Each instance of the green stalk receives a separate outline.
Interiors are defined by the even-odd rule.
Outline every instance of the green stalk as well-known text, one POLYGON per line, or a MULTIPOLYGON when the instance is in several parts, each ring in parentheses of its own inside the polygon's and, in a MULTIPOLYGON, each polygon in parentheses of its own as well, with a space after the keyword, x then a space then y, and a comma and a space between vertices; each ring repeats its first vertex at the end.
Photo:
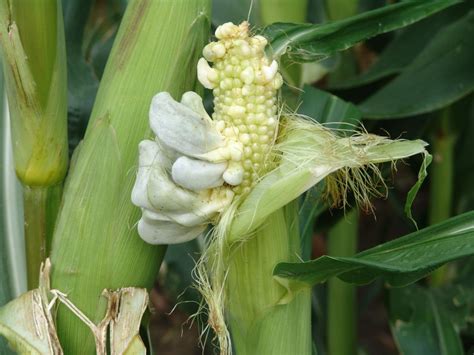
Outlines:
MULTIPOLYGON (((429 226, 443 221, 451 216, 452 210, 453 178, 455 137, 450 128, 451 110, 449 106, 442 111, 439 118, 437 128, 432 143, 433 155, 434 157, 430 174, 431 178, 430 193, 430 199, 428 215, 429 226)), ((441 285, 448 281, 450 272, 450 264, 446 264, 432 273, 431 278, 431 285, 436 286, 441 285)))
POLYGON ((57 185, 48 187, 33 187, 25 186, 23 191, 24 197, 25 235, 25 240, 27 263, 27 273, 28 289, 33 289, 38 287, 38 277, 41 263, 45 260, 49 252, 56 218, 61 199, 62 185, 57 185))
MULTIPOLYGON (((194 89, 196 82, 196 64, 209 33, 209 23, 208 16, 210 5, 208 0, 133 0, 129 2, 103 76, 85 137, 79 148, 64 191, 63 202, 54 234, 52 250, 52 287, 67 293, 70 300, 96 324, 101 320, 105 312, 105 302, 101 295, 104 288, 115 289, 128 286, 151 288, 165 251, 165 247, 148 245, 139 238, 135 226, 140 217, 140 210, 132 205, 130 198, 137 168, 138 143, 143 139, 151 136, 148 121, 148 111, 152 97, 159 91, 168 91, 178 100, 184 91, 194 89)), ((57 327, 60 340, 66 354, 89 354, 94 352, 94 341, 88 328, 73 314, 61 306, 57 316, 57 327)))
POLYGON ((297 255, 301 255, 299 233, 298 229, 296 204, 292 203, 286 207, 275 212, 269 217, 264 226, 257 231, 256 235, 238 247, 233 253, 227 277, 228 316, 233 343, 236 353, 240 355, 261 354, 273 354, 277 355, 292 354, 304 355, 311 354, 311 341, 310 290, 306 289, 292 296, 287 294, 287 290, 272 277, 273 268, 278 262, 287 261, 297 261, 297 255))
MULTIPOLYGON (((308 0, 261 0, 259 6, 262 24, 266 26, 276 22, 285 22, 302 23, 306 22, 308 4, 308 0)), ((291 86, 300 87, 302 82, 302 64, 295 63, 287 58, 286 56, 281 57, 280 70, 285 79, 291 86)), ((296 107, 299 103, 295 102, 292 106, 296 107)), ((287 105, 289 102, 289 97, 287 97, 287 105)))
MULTIPOLYGON (((357 353, 356 332, 356 291, 355 287, 336 278, 333 278, 328 281, 328 352, 332 355, 349 355, 357 353)), ((328 237, 328 254, 334 256, 353 256, 356 252, 357 246, 358 224, 358 210, 354 209, 338 222, 331 230, 328 237)))
POLYGON ((11 119, 12 139, 14 145, 15 169, 23 184, 29 186, 50 186, 62 181, 66 173, 68 152, 67 147, 67 109, 66 62, 64 32, 62 20, 61 3, 56 0, 45 0, 15 1, 0 0, 0 9, 1 41, 4 60, 4 68, 11 119))
POLYGON ((261 18, 263 25, 267 25, 275 22, 279 22, 284 21, 297 23, 301 22, 305 22, 307 13, 308 4, 308 0, 259 0, 261 18))
POLYGON ((325 2, 327 14, 329 19, 333 21, 337 20, 341 20, 355 15, 358 11, 359 0, 326 0, 325 2))
POLYGON ((36 288, 40 265, 48 253, 48 241, 52 236, 52 231, 60 198, 61 187, 49 187, 62 184, 67 168, 68 151, 67 138, 67 100, 65 44, 61 5, 59 0, 0 0, 0 10, 1 42, 4 59, 4 68, 10 113, 15 169, 17 175, 25 187, 24 196, 25 241, 27 257, 28 288, 36 288))

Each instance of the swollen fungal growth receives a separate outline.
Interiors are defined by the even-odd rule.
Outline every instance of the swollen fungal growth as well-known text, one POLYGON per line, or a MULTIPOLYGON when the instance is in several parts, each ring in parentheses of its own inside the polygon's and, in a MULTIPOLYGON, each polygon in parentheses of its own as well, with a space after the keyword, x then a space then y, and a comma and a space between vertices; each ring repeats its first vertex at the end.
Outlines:
POLYGON ((138 232, 146 242, 154 244, 168 244, 184 242, 194 238, 204 231, 208 223, 216 223, 224 211, 230 206, 235 196, 248 194, 262 175, 270 170, 270 164, 265 160, 276 138, 278 122, 277 91, 282 86, 282 78, 278 71, 278 64, 265 56, 266 39, 261 36, 250 36, 247 21, 238 26, 228 22, 218 27, 215 34, 218 41, 209 43, 203 50, 204 57, 199 60, 197 66, 198 79, 207 89, 213 89, 214 99, 214 112, 211 119, 204 108, 201 98, 195 92, 186 92, 178 103, 166 92, 159 93, 153 98, 150 109, 150 126, 156 136, 154 140, 143 140, 139 146, 139 168, 136 182, 132 192, 132 202, 142 208, 142 217, 138 223, 138 232))
POLYGON ((237 194, 247 194, 255 184, 257 180, 268 168, 265 160, 275 139, 278 121, 277 91, 284 81, 278 71, 278 64, 275 60, 271 61, 265 56, 264 49, 268 41, 262 36, 250 36, 247 21, 238 26, 228 22, 218 27, 215 34, 218 41, 209 43, 203 50, 204 58, 199 59, 198 68, 198 80, 207 88, 213 90, 214 98, 214 112, 212 117, 218 130, 228 139, 236 140, 242 144, 243 150, 241 160, 231 162, 229 167, 224 176, 224 180, 234 186, 233 191, 237 194), (212 62, 212 68, 208 63, 212 62))

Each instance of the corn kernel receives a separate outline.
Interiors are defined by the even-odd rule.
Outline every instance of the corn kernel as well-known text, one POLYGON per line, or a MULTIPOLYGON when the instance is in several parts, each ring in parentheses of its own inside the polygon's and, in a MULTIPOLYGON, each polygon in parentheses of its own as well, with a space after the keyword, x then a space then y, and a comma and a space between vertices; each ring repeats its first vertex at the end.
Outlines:
POLYGON ((207 85, 214 87, 214 109, 213 118, 218 128, 225 136, 242 145, 235 148, 233 153, 229 153, 232 157, 232 172, 228 174, 228 180, 234 183, 238 181, 239 185, 232 188, 236 194, 248 193, 260 176, 264 174, 265 159, 270 150, 276 135, 278 111, 277 100, 277 91, 283 83, 282 77, 278 72, 278 63, 267 59, 264 50, 268 40, 261 36, 250 36, 246 21, 238 26, 229 22, 218 27, 215 34, 218 40, 207 45, 203 51, 204 58, 213 63, 212 68, 202 65, 207 85))

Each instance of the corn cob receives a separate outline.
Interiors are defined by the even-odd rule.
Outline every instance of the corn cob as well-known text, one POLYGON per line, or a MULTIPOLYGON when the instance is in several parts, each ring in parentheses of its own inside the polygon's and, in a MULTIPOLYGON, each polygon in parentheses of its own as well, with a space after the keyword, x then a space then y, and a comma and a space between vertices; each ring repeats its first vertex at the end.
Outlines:
POLYGON ((204 57, 198 61, 198 77, 203 86, 209 89, 213 89, 214 99, 214 112, 212 116, 218 130, 228 139, 234 139, 242 144, 242 155, 238 161, 231 161, 228 174, 233 176, 224 176, 224 180, 234 182, 242 181, 232 189, 237 195, 249 193, 263 172, 270 170, 266 158, 276 137, 278 120, 277 91, 281 86, 283 82, 281 75, 277 72, 278 64, 275 60, 271 61, 265 56, 264 49, 268 41, 262 36, 250 36, 248 22, 243 22, 238 26, 228 22, 218 27, 215 34, 219 41, 209 43, 203 50, 204 57), (212 69, 207 61, 214 63, 212 69))

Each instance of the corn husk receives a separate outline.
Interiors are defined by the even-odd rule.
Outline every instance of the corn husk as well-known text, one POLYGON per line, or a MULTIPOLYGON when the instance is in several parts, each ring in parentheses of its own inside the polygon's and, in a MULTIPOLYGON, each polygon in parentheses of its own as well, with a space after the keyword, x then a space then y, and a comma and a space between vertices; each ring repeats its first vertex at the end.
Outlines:
MULTIPOLYGON (((209 25, 208 17, 209 1, 142 1, 137 0, 129 2, 101 82, 85 138, 76 154, 75 161, 66 184, 62 208, 59 214, 52 247, 52 286, 68 294, 70 300, 95 323, 101 320, 106 310, 105 304, 99 296, 104 288, 116 289, 126 286, 151 288, 166 248, 147 245, 137 235, 135 226, 139 218, 139 211, 131 204, 130 195, 138 164, 138 142, 150 135, 148 124, 148 111, 152 96, 158 91, 169 91, 175 96, 195 87, 196 78, 194 64, 208 35, 209 25)), ((60 340, 65 352, 69 354, 85 354, 93 352, 94 342, 86 326, 61 306, 57 318, 57 326, 60 340)))

